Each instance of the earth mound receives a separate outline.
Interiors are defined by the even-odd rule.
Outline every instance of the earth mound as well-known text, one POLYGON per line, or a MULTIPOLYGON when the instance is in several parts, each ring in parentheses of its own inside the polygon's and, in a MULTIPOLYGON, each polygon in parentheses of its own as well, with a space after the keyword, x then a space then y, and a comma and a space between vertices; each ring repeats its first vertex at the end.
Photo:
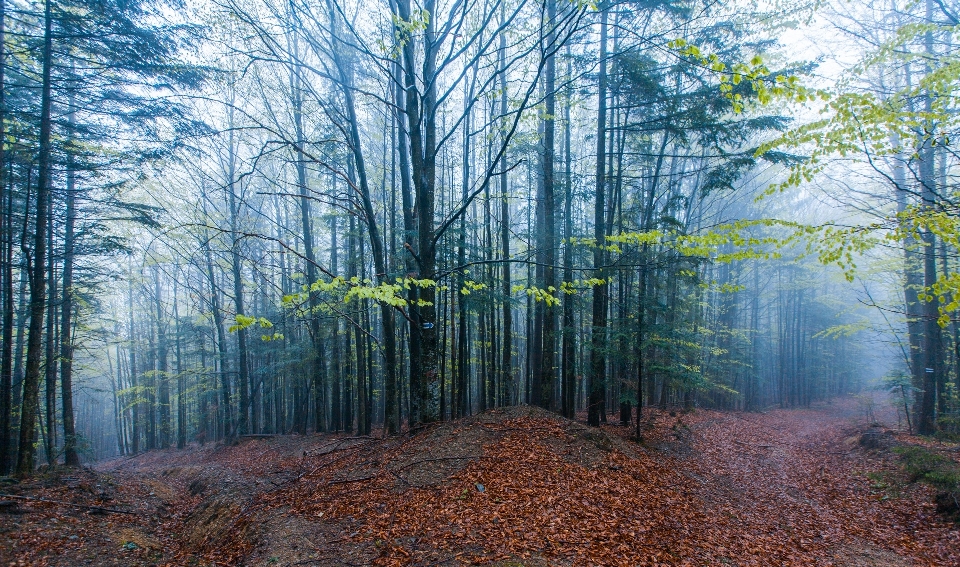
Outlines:
POLYGON ((531 406, 504 408, 390 437, 323 434, 243 437, 236 444, 153 451, 80 470, 55 469, 33 480, 3 488, 18 503, 0 508, 0 565, 244 565, 267 566, 320 565, 485 565, 489 567, 611 565, 810 565, 871 567, 909 565, 960 565, 960 528, 937 515, 931 486, 896 481, 902 465, 886 445, 905 442, 904 433, 882 431, 860 443, 872 423, 857 414, 850 400, 815 408, 751 413, 645 409, 640 441, 630 428, 608 425, 596 429, 531 406))

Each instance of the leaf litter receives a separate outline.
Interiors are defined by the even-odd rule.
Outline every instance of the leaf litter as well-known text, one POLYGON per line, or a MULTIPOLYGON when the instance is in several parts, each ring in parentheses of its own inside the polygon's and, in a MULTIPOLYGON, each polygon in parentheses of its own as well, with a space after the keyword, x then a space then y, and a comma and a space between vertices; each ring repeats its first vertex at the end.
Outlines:
MULTIPOLYGON (((645 411, 642 442, 632 438, 633 429, 609 424, 597 430, 532 407, 505 408, 391 438, 318 435, 249 439, 235 446, 152 452, 82 471, 86 484, 112 487, 111 505, 137 511, 137 515, 91 519, 83 510, 32 502, 27 513, 15 515, 17 527, 0 529, 0 565, 421 565, 560 566, 713 565, 960 566, 960 529, 937 515, 929 486, 897 481, 897 457, 888 450, 867 450, 855 442, 871 423, 857 413, 855 401, 848 399, 814 408, 751 413, 645 411)), ((23 495, 97 502, 94 492, 71 489, 76 483, 53 480, 11 487, 23 495)), ((916 441, 902 432, 890 432, 898 444, 916 441)), ((939 445, 949 455, 956 447, 939 445)))

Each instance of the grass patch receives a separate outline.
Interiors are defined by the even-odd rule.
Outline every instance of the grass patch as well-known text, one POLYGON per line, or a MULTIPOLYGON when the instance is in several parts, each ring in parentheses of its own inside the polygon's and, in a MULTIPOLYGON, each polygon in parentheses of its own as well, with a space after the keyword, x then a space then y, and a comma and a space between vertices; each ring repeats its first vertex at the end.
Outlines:
POLYGON ((938 420, 938 430, 935 436, 940 440, 952 442, 960 442, 960 415, 943 415, 938 420))
POLYGON ((903 485, 903 480, 898 478, 899 475, 886 472, 870 472, 865 475, 871 482, 870 487, 872 493, 882 495, 882 500, 886 500, 890 498, 900 498, 903 485))
POLYGON ((923 447, 917 446, 900 446, 892 450, 900 456, 901 464, 912 482, 922 482, 932 486, 937 490, 936 500, 938 512, 944 514, 960 524, 960 466, 952 459, 923 447))

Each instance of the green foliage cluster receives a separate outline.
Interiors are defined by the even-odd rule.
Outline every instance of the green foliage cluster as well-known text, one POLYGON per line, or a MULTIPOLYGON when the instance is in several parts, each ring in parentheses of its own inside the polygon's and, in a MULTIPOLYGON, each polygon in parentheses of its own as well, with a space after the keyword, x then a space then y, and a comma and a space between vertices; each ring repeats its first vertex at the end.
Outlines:
POLYGON ((960 466, 954 460, 921 446, 902 446, 892 449, 899 456, 902 467, 912 482, 922 482, 930 485, 939 491, 956 494, 960 494, 960 466))

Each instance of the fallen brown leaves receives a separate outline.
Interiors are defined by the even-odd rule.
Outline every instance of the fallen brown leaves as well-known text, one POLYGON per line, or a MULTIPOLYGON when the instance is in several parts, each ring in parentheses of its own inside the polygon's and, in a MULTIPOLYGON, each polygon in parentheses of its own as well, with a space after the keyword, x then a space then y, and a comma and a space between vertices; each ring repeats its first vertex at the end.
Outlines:
POLYGON ((685 479, 654 460, 637 460, 612 451, 597 467, 584 467, 549 449, 543 440, 557 437, 571 442, 570 452, 576 449, 572 437, 556 419, 518 418, 489 429, 503 434, 499 440, 485 448, 484 454, 438 486, 397 491, 391 475, 382 475, 363 487, 321 489, 322 479, 294 508, 300 513, 334 519, 348 516, 365 518, 364 530, 355 537, 374 538, 384 547, 377 564, 398 565, 412 561, 436 561, 454 557, 474 561, 538 555, 572 560, 575 564, 632 564, 645 560, 643 547, 656 547, 665 560, 682 557, 690 546, 673 544, 676 533, 688 531, 681 519, 693 513, 683 495, 685 479), (655 478, 660 489, 649 494, 645 490, 655 478))
MULTIPOLYGON (((346 525, 344 540, 371 545, 370 561, 378 565, 461 564, 532 558, 560 565, 852 565, 850 557, 882 556, 882 564, 911 559, 926 565, 960 565, 960 540, 956 528, 936 518, 924 487, 913 486, 898 498, 878 497, 866 472, 896 467, 886 456, 866 453, 845 441, 853 432, 849 409, 841 404, 832 408, 741 414, 701 411, 691 414, 650 413, 644 438, 651 450, 613 439, 630 436, 626 428, 608 426, 602 435, 571 422, 537 414, 486 423, 449 424, 451 441, 465 429, 480 427, 491 435, 479 456, 465 448, 461 457, 409 460, 423 449, 416 439, 380 450, 356 447, 317 468, 293 487, 270 495, 271 506, 283 505, 306 517, 346 525), (403 476, 415 464, 453 461, 459 465, 437 483, 415 486, 403 476)), ((436 434, 430 443, 442 443, 442 435, 436 434)))
MULTIPOLYGON (((236 447, 185 453, 151 465, 152 455, 136 462, 142 491, 162 480, 168 485, 169 513, 155 523, 155 540, 176 551, 162 559, 169 564, 244 564, 399 565, 715 565, 960 566, 960 529, 936 517, 929 487, 904 482, 894 490, 877 483, 878 474, 895 478, 900 468, 889 450, 865 451, 855 442, 867 423, 858 419, 853 400, 813 409, 747 414, 700 411, 687 414, 655 410, 644 413, 644 444, 637 444, 629 427, 605 426, 601 431, 530 408, 510 408, 434 427, 415 435, 383 439, 319 436, 249 440, 236 447)), ((18 545, 43 545, 40 530, 18 545)))

